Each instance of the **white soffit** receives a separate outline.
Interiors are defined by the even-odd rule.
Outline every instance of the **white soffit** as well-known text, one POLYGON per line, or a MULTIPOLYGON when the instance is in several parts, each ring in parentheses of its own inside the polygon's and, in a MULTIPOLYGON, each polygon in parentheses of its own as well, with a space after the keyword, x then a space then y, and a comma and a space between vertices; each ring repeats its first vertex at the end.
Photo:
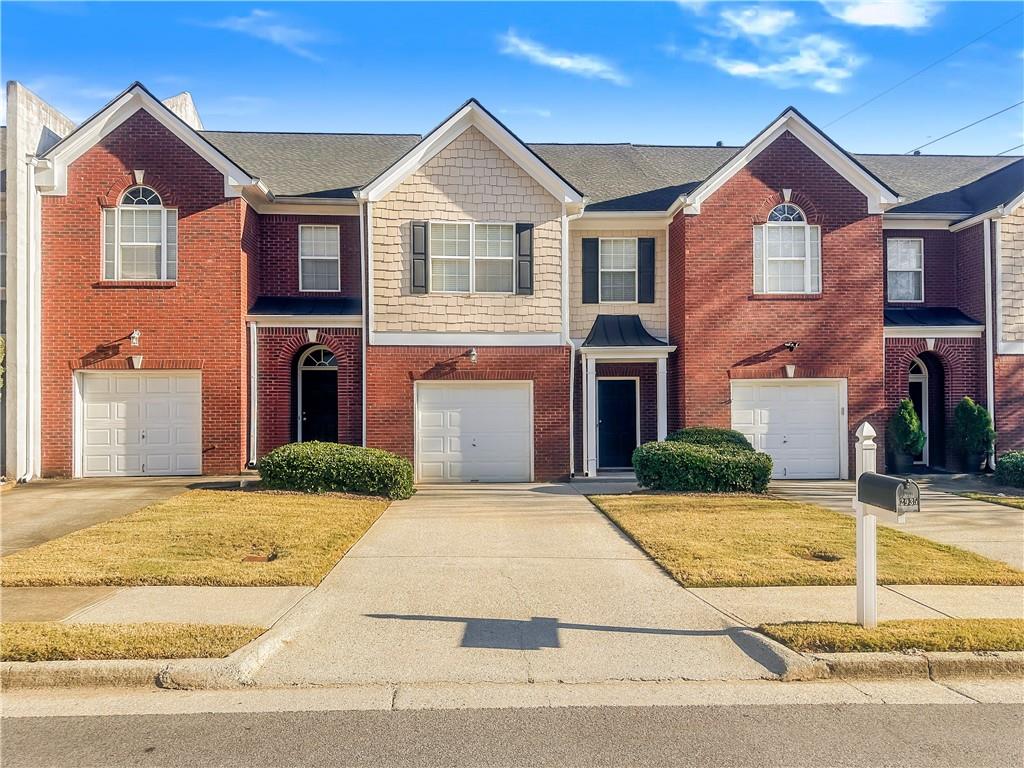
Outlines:
POLYGON ((199 135, 137 82, 43 156, 44 170, 38 176, 38 184, 44 194, 67 195, 67 167, 141 109, 146 111, 182 142, 224 175, 226 197, 239 197, 243 186, 260 186, 259 180, 251 176, 199 135))
POLYGON ((886 326, 883 330, 883 338, 981 338, 984 331, 984 325, 957 325, 955 326, 886 326))
POLYGON ((868 212, 874 214, 882 213, 884 209, 898 203, 900 198, 839 148, 819 130, 812 125, 791 107, 691 193, 682 197, 669 213, 674 213, 680 205, 684 206, 684 213, 700 213, 700 204, 784 133, 788 131, 856 188, 864 194, 868 202, 868 212))
POLYGON ((474 126, 551 194, 562 203, 570 206, 582 204, 582 196, 544 162, 518 138, 475 101, 471 100, 360 191, 357 197, 372 202, 379 201, 423 165, 439 153, 466 130, 474 126))

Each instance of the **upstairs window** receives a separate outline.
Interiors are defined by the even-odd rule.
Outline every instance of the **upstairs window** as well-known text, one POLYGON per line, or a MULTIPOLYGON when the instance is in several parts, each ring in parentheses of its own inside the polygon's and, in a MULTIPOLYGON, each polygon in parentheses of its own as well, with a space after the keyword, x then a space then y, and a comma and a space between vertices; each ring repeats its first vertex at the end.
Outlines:
POLYGON ((888 238, 887 243, 887 301, 892 302, 922 302, 924 289, 923 274, 923 238, 888 238))
POLYGON ((599 243, 600 285, 599 296, 600 303, 637 302, 637 290, 638 238, 600 238, 599 243))
POLYGON ((176 209, 165 208, 158 193, 149 187, 136 186, 129 189, 123 194, 118 207, 103 209, 103 277, 108 280, 175 280, 177 276, 178 217, 176 209))
POLYGON ((816 294, 821 292, 821 274, 820 227, 809 225, 801 209, 793 204, 785 203, 777 206, 771 211, 765 224, 754 227, 754 292, 768 294, 816 294))
POLYGON ((514 224, 498 223, 474 223, 429 222, 430 283, 432 292, 467 293, 514 293, 516 229, 514 224))
POLYGON ((316 292, 331 292, 340 290, 340 228, 335 225, 299 225, 300 263, 299 286, 301 291, 316 292))

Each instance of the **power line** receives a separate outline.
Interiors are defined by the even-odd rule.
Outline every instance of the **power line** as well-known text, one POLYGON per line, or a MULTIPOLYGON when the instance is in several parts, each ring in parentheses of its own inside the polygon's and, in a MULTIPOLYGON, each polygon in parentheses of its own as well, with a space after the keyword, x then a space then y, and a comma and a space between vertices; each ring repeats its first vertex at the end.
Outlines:
POLYGON ((1024 104, 1024 99, 1011 105, 977 120, 969 124, 957 129, 926 143, 904 153, 908 155, 967 129, 1024 104))
POLYGON ((960 52, 1010 23, 1024 16, 1023 11, 997 25, 948 54, 936 60, 874 96, 846 112, 830 122, 825 124, 825 128, 829 127, 857 111, 890 93, 904 84, 952 57, 960 52))
POLYGON ((1024 144, 1020 144, 1013 147, 996 154, 998 156, 1004 155, 1020 148, 1024 147, 1024 144))

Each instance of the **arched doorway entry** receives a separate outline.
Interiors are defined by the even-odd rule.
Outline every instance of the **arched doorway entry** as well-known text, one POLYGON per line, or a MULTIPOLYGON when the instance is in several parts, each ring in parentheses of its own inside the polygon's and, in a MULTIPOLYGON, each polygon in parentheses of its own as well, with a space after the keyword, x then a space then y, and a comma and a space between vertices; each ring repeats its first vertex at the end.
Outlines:
POLYGON ((926 435, 926 442, 922 453, 914 458, 916 464, 927 466, 945 466, 945 400, 943 367, 938 358, 931 352, 925 352, 910 361, 908 367, 908 397, 913 403, 926 435))
POLYGON ((318 440, 328 442, 338 442, 338 378, 337 363, 334 353, 325 346, 313 346, 301 353, 298 359, 296 376, 297 412, 296 437, 299 442, 318 440))

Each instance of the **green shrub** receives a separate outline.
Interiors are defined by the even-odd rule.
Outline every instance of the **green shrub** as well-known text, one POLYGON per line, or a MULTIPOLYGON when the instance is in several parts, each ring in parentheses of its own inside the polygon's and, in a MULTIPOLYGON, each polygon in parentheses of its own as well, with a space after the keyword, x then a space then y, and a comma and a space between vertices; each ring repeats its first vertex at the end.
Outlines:
POLYGON ((706 426, 695 426, 681 429, 667 436, 667 441, 681 442, 717 448, 735 448, 743 450, 753 451, 753 448, 745 436, 735 430, 706 426))
POLYGON ((1010 486, 1024 488, 1024 451, 1010 451, 999 457, 997 462, 994 476, 997 483, 1010 486))
POLYGON ((889 421, 886 434, 889 445, 893 452, 912 456, 920 454, 924 448, 926 437, 912 401, 908 399, 903 399, 889 421))
POLYGON ((964 397, 957 405, 954 412, 954 439, 962 455, 966 456, 982 454, 987 455, 991 449, 995 436, 990 415, 984 407, 978 404, 969 397, 964 397))
POLYGON ((257 467, 265 487, 314 493, 331 492, 347 492, 401 499, 409 498, 414 493, 412 464, 406 459, 384 450, 325 442, 311 441, 285 445, 275 449, 259 460, 257 467))
POLYGON ((656 490, 712 492, 745 492, 762 493, 766 491, 772 470, 772 459, 767 454, 729 448, 722 450, 703 445, 674 441, 644 443, 633 452, 633 464, 639 485, 656 490))

